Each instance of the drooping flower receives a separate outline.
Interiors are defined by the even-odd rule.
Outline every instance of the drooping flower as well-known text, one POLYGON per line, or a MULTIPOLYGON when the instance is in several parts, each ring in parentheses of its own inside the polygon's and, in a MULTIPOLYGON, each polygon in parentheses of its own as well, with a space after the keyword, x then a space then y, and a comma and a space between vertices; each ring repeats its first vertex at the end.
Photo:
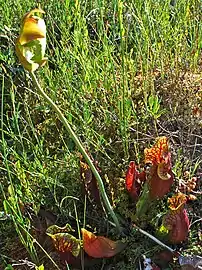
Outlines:
POLYGON ((166 215, 163 220, 163 225, 168 231, 168 237, 170 242, 176 244, 186 240, 189 230, 189 219, 186 210, 184 206, 187 200, 186 195, 182 193, 179 193, 168 199, 169 207, 168 213, 166 215))
POLYGON ((128 168, 126 175, 126 188, 130 195, 133 200, 137 200, 140 194, 142 183, 146 181, 146 176, 145 171, 143 171, 140 173, 137 169, 137 167, 134 161, 131 161, 128 168))
POLYGON ((169 192, 171 186, 173 182, 173 176, 171 168, 171 154, 169 151, 168 138, 166 137, 160 137, 152 148, 147 148, 144 150, 145 158, 145 163, 146 165, 150 164, 150 170, 147 176, 147 180, 149 188, 149 193, 151 198, 153 199, 157 198, 161 198, 168 192, 169 192))
POLYGON ((20 62, 26 70, 33 72, 41 66, 44 65, 47 59, 45 57, 44 59, 46 44, 46 26, 44 20, 37 15, 45 13, 42 9, 37 8, 25 14, 22 21, 20 32, 20 34, 16 41, 15 47, 17 56, 18 56, 20 62))
POLYGON ((83 247, 86 253, 90 256, 94 258, 106 258, 111 257, 122 251, 126 246, 126 243, 124 243, 120 241, 113 241, 103 236, 97 236, 91 232, 87 231, 87 230, 83 228, 81 229, 82 233, 83 243, 83 247))

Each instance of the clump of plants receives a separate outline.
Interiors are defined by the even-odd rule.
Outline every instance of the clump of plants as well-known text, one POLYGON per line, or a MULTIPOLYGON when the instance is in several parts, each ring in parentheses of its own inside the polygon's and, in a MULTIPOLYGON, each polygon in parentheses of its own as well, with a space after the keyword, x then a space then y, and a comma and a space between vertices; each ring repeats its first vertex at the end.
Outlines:
MULTIPOLYGON (((47 228, 46 233, 52 240, 55 248, 59 253, 62 260, 77 267, 81 267, 81 262, 87 265, 89 261, 112 257, 126 249, 130 240, 130 235, 134 232, 139 232, 147 236, 171 252, 176 255, 175 251, 163 243, 172 244, 178 244, 186 240, 188 236, 190 223, 185 207, 186 201, 191 198, 180 191, 180 188, 174 189, 174 175, 172 169, 170 145, 167 137, 159 137, 151 148, 144 149, 144 164, 138 165, 131 161, 127 172, 125 184, 128 195, 133 204, 131 222, 121 222, 118 216, 115 212, 111 204, 97 166, 83 146, 80 140, 76 135, 65 117, 59 108, 42 89, 34 72, 46 63, 45 53, 46 43, 46 26, 44 20, 40 17, 45 12, 40 9, 35 9, 25 14, 21 25, 20 34, 16 41, 16 52, 20 62, 29 73, 37 92, 50 106, 56 113, 58 118, 63 124, 81 154, 81 177, 83 177, 83 182, 85 191, 90 193, 97 205, 107 213, 108 217, 112 219, 116 232, 116 236, 119 240, 115 241, 105 235, 99 235, 84 228, 79 229, 76 234, 70 223, 61 228, 55 224, 47 228), (153 218, 158 215, 159 208, 158 205, 163 204, 165 209, 165 197, 170 194, 168 200, 168 209, 162 218, 161 223, 153 226, 153 218), (152 225, 156 235, 162 240, 160 241, 155 237, 141 229, 142 226, 146 227, 152 225), (125 229, 128 230, 126 234, 125 229)), ((12 186, 10 188, 10 195, 15 192, 12 186)), ((121 213, 124 219, 124 213, 121 213)))

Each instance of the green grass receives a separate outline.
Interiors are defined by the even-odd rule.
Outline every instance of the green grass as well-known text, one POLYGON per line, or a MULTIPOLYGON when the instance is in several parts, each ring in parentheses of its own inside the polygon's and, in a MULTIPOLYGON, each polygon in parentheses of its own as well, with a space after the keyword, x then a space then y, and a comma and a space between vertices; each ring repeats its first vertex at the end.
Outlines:
MULTIPOLYGON (((102 170, 102 179, 109 179, 108 187, 114 194, 116 202, 125 196, 123 176, 130 160, 143 162, 143 149, 151 144, 157 136, 164 135, 170 137, 174 170, 177 181, 183 177, 184 171, 188 170, 192 174, 201 175, 201 116, 195 117, 192 112, 194 106, 202 107, 200 85, 201 81, 202 17, 202 5, 200 0, 157 1, 152 0, 124 1, 56 1, 48 0, 40 5, 46 11, 45 18, 47 26, 47 52, 48 62, 44 68, 40 69, 37 73, 41 85, 46 92, 61 109, 77 135, 99 163, 102 170)), ((0 221, 0 235, 3 233, 8 243, 3 242, 0 236, 0 245, 2 255, 11 259, 4 259, 4 266, 13 259, 20 260, 19 254, 8 254, 9 245, 15 240, 11 236, 15 227, 21 242, 26 248, 31 262, 38 264, 49 261, 37 244, 33 244, 31 224, 42 206, 56 215, 58 223, 72 222, 81 226, 83 221, 84 198, 81 194, 81 187, 78 152, 72 140, 49 106, 37 95, 29 77, 20 65, 14 51, 14 42, 19 33, 20 21, 24 14, 36 6, 35 1, 1 1, 3 11, 0 26, 1 31, 0 74, 2 88, 0 96, 1 108, 0 163, 0 211, 8 211, 11 215, 11 221, 0 221), (75 204, 78 214, 78 219, 75 210, 75 204)), ((131 249, 125 252, 127 259, 123 269, 131 269, 137 263, 140 255, 157 248, 149 241, 138 250, 134 239, 131 244, 131 249)), ((87 204, 86 215, 86 224, 91 224, 91 219, 95 219, 93 226, 102 232, 102 225, 98 214, 90 215, 92 206, 87 204)), ((188 251, 197 243, 197 223, 192 230, 188 251)), ((123 262, 109 261, 113 264, 121 269, 123 262)), ((119 210, 124 217, 125 208, 119 210)))

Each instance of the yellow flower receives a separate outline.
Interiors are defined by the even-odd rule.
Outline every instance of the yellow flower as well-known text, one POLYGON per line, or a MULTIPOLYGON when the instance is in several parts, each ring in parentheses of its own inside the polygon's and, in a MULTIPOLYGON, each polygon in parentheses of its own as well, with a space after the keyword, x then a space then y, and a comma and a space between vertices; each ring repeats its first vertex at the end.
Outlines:
POLYGON ((19 60, 25 69, 32 72, 39 68, 41 66, 45 64, 47 58, 44 58, 46 45, 46 26, 44 20, 35 14, 44 14, 45 12, 41 9, 36 8, 29 12, 25 14, 22 21, 19 38, 17 38, 15 47, 17 56, 18 56, 19 60))

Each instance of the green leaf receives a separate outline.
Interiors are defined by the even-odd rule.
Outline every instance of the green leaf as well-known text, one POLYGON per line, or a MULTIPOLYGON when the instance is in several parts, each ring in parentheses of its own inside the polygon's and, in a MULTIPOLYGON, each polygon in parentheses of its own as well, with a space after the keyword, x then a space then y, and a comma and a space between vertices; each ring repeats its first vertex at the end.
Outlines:
POLYGON ((43 265, 42 263, 42 265, 38 266, 40 267, 36 266, 35 270, 44 270, 45 269, 43 265))
POLYGON ((14 270, 14 267, 13 269, 12 264, 11 266, 10 264, 6 266, 4 270, 14 270))
POLYGON ((154 102, 154 98, 151 94, 151 97, 150 95, 148 101, 149 103, 149 108, 152 110, 154 102))

